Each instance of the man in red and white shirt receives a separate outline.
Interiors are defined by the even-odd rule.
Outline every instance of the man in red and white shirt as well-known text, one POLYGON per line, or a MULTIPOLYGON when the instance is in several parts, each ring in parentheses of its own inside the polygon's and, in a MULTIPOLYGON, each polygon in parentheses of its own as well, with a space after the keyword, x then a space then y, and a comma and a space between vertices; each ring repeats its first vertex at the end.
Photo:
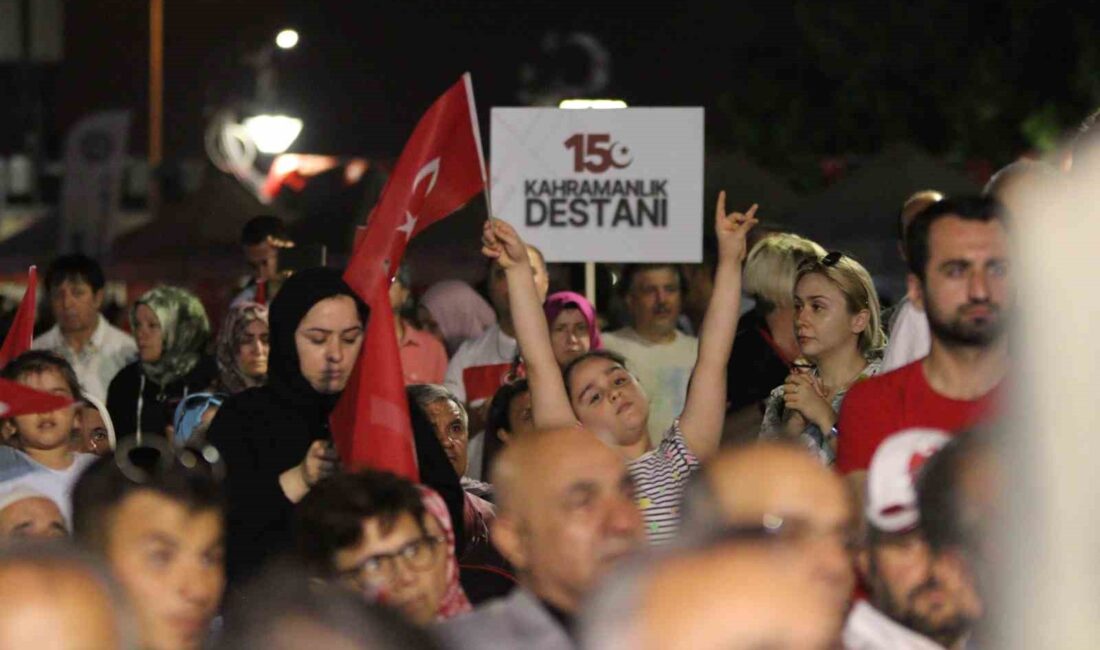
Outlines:
POLYGON ((1008 237, 1003 208, 990 198, 957 198, 941 200, 919 214, 908 229, 909 298, 927 314, 932 338, 931 352, 924 359, 855 385, 844 400, 838 424, 837 470, 861 482, 876 448, 891 433, 914 427, 937 429, 953 435, 990 417, 1009 365, 1005 320, 1015 298, 1009 268, 1008 237))
POLYGON ((869 600, 857 602, 849 614, 843 633, 844 650, 939 650, 962 647, 973 624, 969 611, 949 583, 941 579, 939 560, 930 549, 920 525, 915 480, 925 461, 940 450, 949 440, 948 436, 935 431, 912 429, 890 436, 875 452, 868 474, 866 506, 866 541, 857 554, 857 566, 868 591, 869 600))

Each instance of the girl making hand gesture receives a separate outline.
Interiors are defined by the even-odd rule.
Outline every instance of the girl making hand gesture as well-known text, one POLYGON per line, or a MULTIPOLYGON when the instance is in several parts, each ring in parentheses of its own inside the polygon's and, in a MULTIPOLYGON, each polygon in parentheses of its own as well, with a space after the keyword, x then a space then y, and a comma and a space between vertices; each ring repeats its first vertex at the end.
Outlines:
POLYGON ((635 484, 637 500, 652 544, 668 540, 678 527, 681 493, 691 473, 718 448, 725 414, 726 368, 740 311, 741 265, 746 253, 746 235, 755 223, 756 204, 745 213, 726 213, 724 191, 718 197, 714 225, 719 251, 714 291, 703 322, 698 354, 683 411, 667 432, 657 449, 652 449, 648 434, 649 402, 645 391, 628 369, 625 358, 604 349, 581 355, 561 370, 555 358, 523 242, 511 226, 494 218, 486 223, 483 234, 483 253, 496 261, 505 270, 517 338, 526 363, 535 426, 541 430, 580 425, 591 430, 622 453, 635 484))

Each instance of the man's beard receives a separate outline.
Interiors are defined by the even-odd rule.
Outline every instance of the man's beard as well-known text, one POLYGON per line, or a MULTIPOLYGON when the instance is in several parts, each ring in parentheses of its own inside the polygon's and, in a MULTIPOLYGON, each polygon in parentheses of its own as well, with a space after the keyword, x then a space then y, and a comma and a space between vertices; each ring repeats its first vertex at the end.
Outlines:
POLYGON ((926 312, 930 330, 934 337, 946 344, 964 347, 988 347, 1000 338, 1004 330, 1000 307, 990 302, 979 302, 971 301, 957 310, 957 316, 952 319, 942 316, 932 304, 926 304, 926 312), (961 313, 965 308, 983 306, 990 309, 991 316, 982 323, 967 323, 961 313))
POLYGON ((871 590, 871 600, 875 608, 902 626, 934 641, 945 648, 950 648, 972 628, 974 622, 958 610, 949 618, 934 623, 924 615, 916 611, 915 601, 923 592, 941 587, 932 575, 923 583, 903 597, 907 602, 899 603, 879 574, 877 567, 872 558, 869 579, 871 590))

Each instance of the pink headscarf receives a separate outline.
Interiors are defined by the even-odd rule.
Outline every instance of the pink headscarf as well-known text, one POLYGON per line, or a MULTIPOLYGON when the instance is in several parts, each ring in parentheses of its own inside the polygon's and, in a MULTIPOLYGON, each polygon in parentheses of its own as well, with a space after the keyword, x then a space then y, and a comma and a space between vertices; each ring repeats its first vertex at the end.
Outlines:
POLYGON ((467 283, 457 280, 444 280, 433 285, 421 296, 420 305, 428 310, 437 323, 443 335, 448 351, 452 353, 465 340, 478 337, 490 326, 496 322, 496 315, 491 306, 467 283))
POLYGON ((437 612, 437 620, 446 620, 463 613, 471 611, 472 607, 459 581, 459 568, 455 552, 455 537, 452 522, 446 505, 442 498, 434 491, 424 486, 418 486, 426 511, 438 521, 444 533, 447 552, 447 587, 437 612))
POLYGON ((587 323, 590 341, 590 350, 602 349, 602 343, 596 319, 596 313, 594 307, 583 295, 569 291, 562 291, 550 295, 544 305, 544 312, 548 325, 552 328, 555 320, 562 311, 567 308, 576 308, 581 312, 587 323))

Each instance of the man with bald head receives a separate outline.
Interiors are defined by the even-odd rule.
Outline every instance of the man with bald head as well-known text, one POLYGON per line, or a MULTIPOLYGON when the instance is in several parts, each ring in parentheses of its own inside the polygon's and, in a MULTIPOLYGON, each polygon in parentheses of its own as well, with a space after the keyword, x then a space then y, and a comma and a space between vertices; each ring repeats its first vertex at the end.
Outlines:
POLYGON ((38 492, 24 488, 15 488, 0 495, 0 542, 9 542, 22 540, 63 538, 68 536, 68 527, 57 503, 52 499, 38 492))
POLYGON ((711 460, 686 491, 683 509, 683 535, 688 539, 711 535, 716 525, 732 526, 748 533, 756 531, 762 539, 786 550, 792 550, 791 560, 809 580, 827 590, 839 616, 846 608, 855 582, 851 552, 855 528, 855 515, 850 493, 841 478, 826 468, 802 446, 779 442, 767 442, 725 450, 711 460))
POLYGON ((107 573, 91 560, 70 548, 58 546, 8 550, 0 555, 0 593, 4 594, 4 605, 0 609, 0 648, 48 648, 58 650, 75 650, 88 648, 137 649, 135 628, 127 615, 123 597, 107 573))
POLYGON ((457 650, 525 647, 545 650, 574 648, 573 621, 581 601, 603 574, 620 559, 640 548, 644 542, 642 521, 634 500, 632 483, 621 456, 587 430, 577 428, 533 433, 515 440, 499 455, 493 470, 497 493, 497 515, 491 533, 493 543, 516 570, 520 585, 509 597, 485 605, 471 614, 443 625, 441 634, 448 646, 457 650))
POLYGON ((740 531, 720 535, 726 538, 707 542, 704 546, 631 566, 611 577, 585 609, 582 637, 584 650, 744 650, 764 648, 797 648, 801 650, 823 650, 835 648, 840 636, 842 616, 824 585, 810 580, 789 561, 788 554, 771 547, 765 540, 747 537, 740 531))

